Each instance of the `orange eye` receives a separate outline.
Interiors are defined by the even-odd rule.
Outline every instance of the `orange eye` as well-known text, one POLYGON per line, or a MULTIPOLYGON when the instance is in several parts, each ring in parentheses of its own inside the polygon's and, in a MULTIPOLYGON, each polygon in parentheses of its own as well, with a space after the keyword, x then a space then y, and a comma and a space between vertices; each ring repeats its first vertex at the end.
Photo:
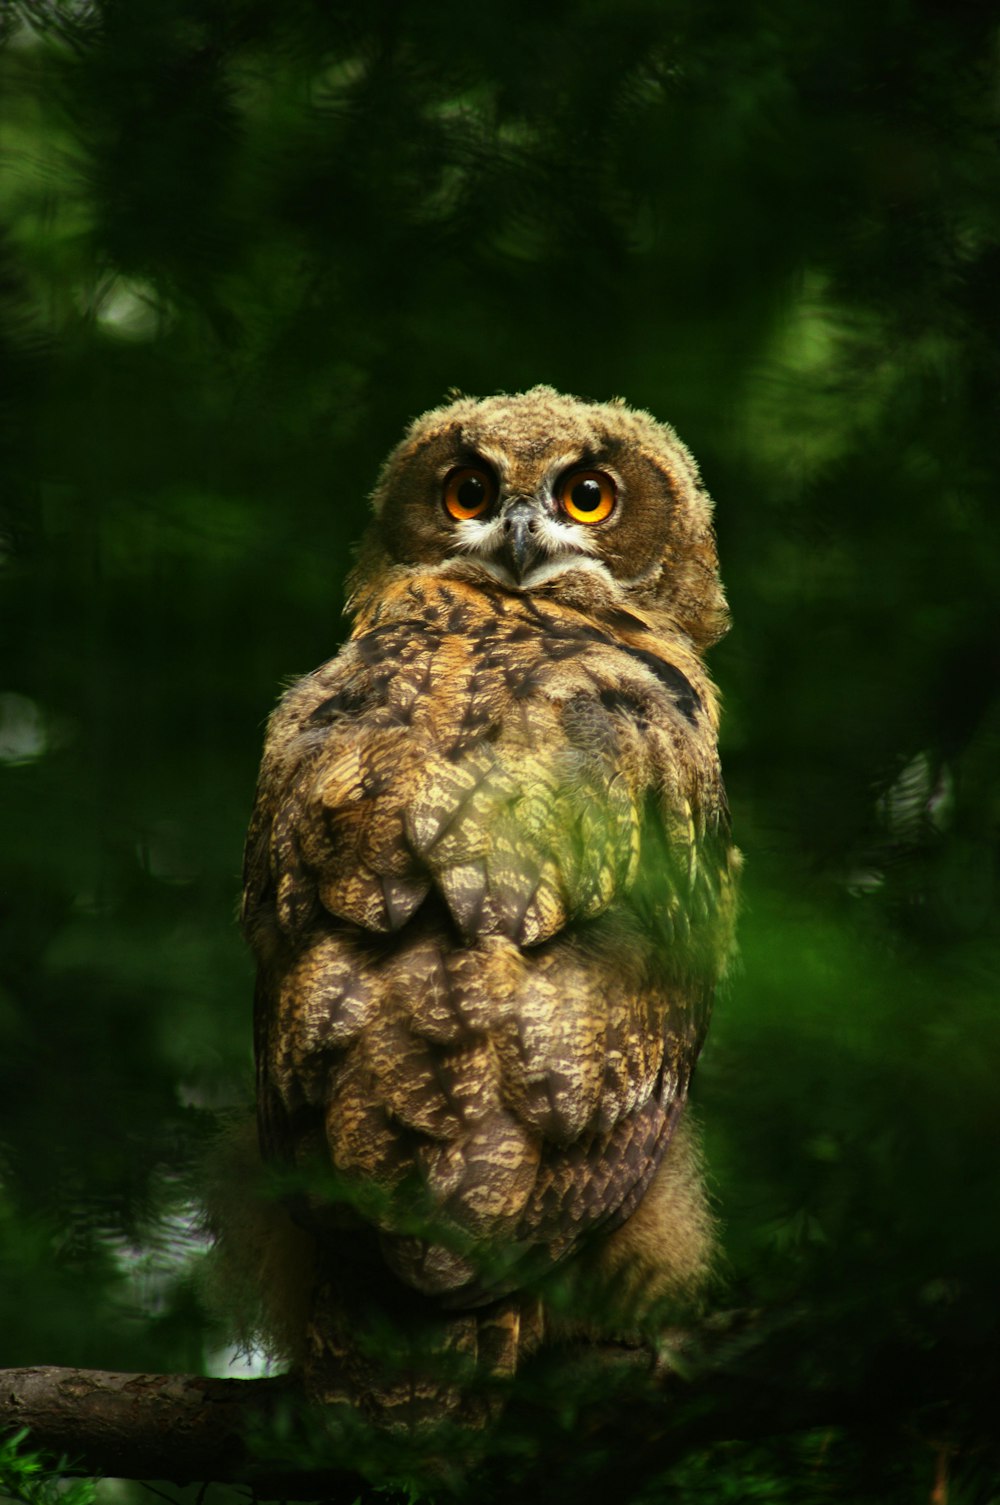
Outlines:
POLYGON ((482 467, 461 467, 450 472, 444 481, 443 500, 445 508, 451 517, 457 520, 468 520, 480 517, 496 499, 497 485, 492 473, 482 467))
POLYGON ((610 515, 616 505, 617 493, 615 483, 609 474, 595 470, 574 472, 561 481, 557 494, 559 502, 565 513, 573 520, 587 524, 594 524, 602 521, 610 515))

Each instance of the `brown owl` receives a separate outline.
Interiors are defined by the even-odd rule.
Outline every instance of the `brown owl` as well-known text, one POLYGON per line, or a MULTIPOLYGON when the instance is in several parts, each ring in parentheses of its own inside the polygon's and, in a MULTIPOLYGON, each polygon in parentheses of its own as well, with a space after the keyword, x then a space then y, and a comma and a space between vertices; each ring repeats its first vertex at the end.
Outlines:
POLYGON ((519 395, 458 399, 419 418, 386 461, 374 492, 374 517, 351 580, 352 635, 334 659, 292 686, 271 719, 246 851, 244 926, 258 964, 256 1019, 259 1142, 265 1159, 282 1166, 304 1261, 283 1311, 313 1399, 346 1400, 383 1419, 411 1421, 470 1406, 445 1359, 484 1375, 506 1374, 545 1331, 544 1281, 559 1269, 635 1312, 696 1286, 706 1267, 711 1235, 692 1134, 681 1119, 714 988, 730 952, 736 867, 717 755, 717 696, 700 656, 727 628, 708 499, 691 456, 670 428, 623 404, 579 401, 541 386, 519 395))

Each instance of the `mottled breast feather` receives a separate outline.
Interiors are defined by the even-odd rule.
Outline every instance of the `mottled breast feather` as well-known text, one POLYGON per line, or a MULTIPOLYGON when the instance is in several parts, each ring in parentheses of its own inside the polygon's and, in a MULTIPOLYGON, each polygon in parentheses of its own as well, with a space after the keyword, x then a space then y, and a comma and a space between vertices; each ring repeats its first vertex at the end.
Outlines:
MULTIPOLYGON (((259 961, 257 1032, 261 1134, 265 1153, 304 1169, 322 1160, 347 1187, 365 1188, 354 1209, 379 1230, 383 1257, 404 1282, 454 1308, 482 1303, 567 1255, 593 1230, 617 1227, 640 1201, 681 1110, 731 924, 732 890, 727 817, 717 761, 715 692, 684 634, 665 640, 631 612, 593 611, 417 570, 364 613, 339 656, 289 690, 272 718, 247 850, 244 923, 259 961)), ((302 1216, 324 1229, 345 1218, 344 1208, 317 1191, 305 1196, 302 1216)))

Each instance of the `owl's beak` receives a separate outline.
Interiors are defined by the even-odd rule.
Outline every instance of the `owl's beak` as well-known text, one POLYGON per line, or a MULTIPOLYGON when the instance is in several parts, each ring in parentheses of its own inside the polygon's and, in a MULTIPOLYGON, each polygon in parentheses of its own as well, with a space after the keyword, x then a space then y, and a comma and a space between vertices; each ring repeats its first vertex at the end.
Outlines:
POLYGON ((519 497, 505 508, 502 516, 503 537, 498 556, 520 583, 543 552, 538 535, 538 513, 535 505, 519 497))

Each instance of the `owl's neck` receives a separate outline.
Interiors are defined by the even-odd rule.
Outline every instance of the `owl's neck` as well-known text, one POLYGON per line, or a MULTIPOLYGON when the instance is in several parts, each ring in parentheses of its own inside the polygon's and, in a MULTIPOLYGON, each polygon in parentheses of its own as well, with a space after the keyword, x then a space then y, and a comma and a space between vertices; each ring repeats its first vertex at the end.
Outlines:
POLYGON ((510 627, 510 618, 524 615, 526 625, 537 625, 539 616, 585 624, 586 631, 602 638, 608 635, 628 649, 670 664, 696 687, 714 725, 718 723, 717 692, 689 635, 668 613, 638 606, 619 590, 598 588, 603 583, 581 569, 576 583, 568 571, 546 585, 528 591, 506 588, 467 561, 452 559, 440 565, 393 565, 388 563, 362 581, 356 577, 348 609, 354 620, 351 637, 356 639, 391 620, 417 619, 442 631, 490 635, 490 622, 495 623, 498 634, 510 627))
POLYGON ((462 592, 477 592, 492 603, 503 601, 511 607, 535 601, 548 607, 561 607, 588 618, 623 610, 632 612, 645 630, 657 631, 657 613, 627 599, 624 591, 601 569, 590 568, 590 562, 582 559, 578 568, 561 570, 558 575, 523 589, 495 579, 476 562, 457 555, 435 564, 393 564, 383 555, 378 560, 362 555, 349 583, 348 614, 355 618, 355 635, 366 630, 376 620, 401 608, 411 610, 415 592, 423 599, 451 586, 462 592))

